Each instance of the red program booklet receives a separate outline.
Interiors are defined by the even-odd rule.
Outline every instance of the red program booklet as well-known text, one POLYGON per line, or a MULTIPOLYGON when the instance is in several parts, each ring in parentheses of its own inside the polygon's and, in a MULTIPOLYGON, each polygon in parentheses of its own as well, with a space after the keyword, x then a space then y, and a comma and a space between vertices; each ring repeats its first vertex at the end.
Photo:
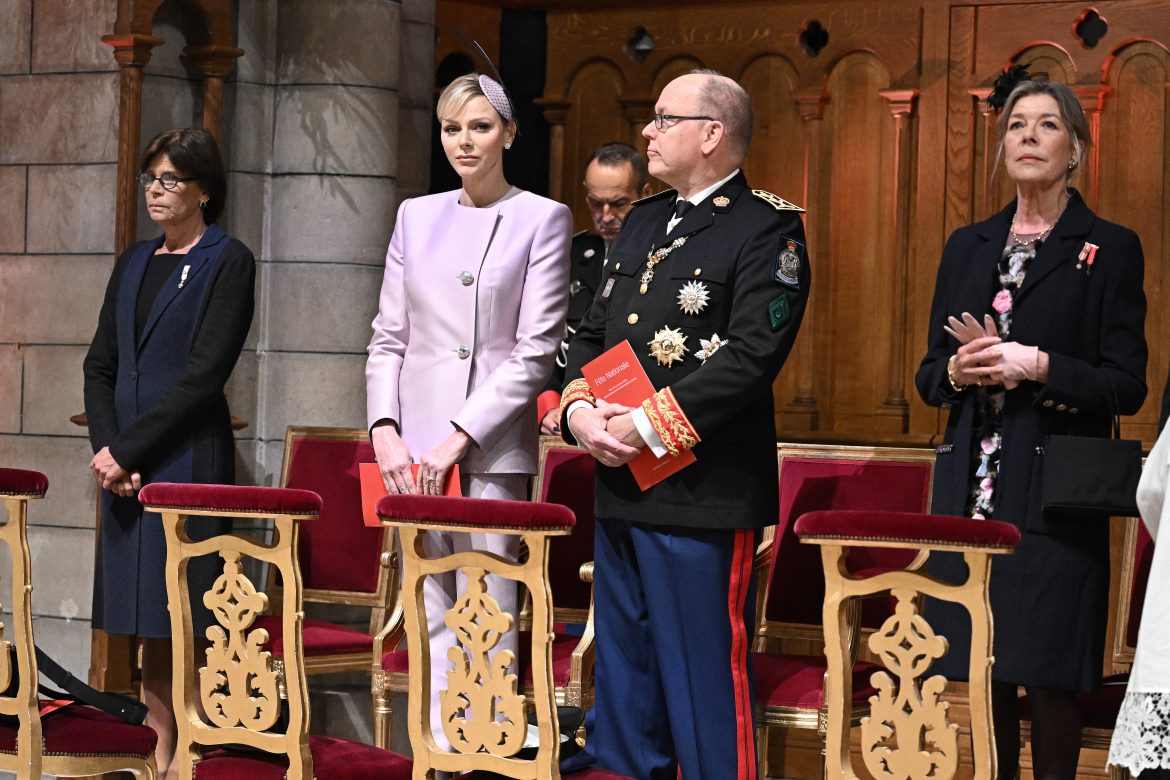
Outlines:
MULTIPOLYGON (((643 401, 652 396, 655 390, 628 341, 624 341, 583 366, 582 371, 595 397, 631 408, 639 407, 643 401)), ((666 454, 661 458, 656 457, 648 446, 628 464, 637 483, 643 491, 672 475, 696 460, 695 455, 689 450, 682 451, 677 455, 666 454)))
MULTIPOLYGON (((376 506, 380 498, 388 494, 377 463, 359 463, 359 473, 363 521, 366 526, 380 527, 382 523, 376 511, 376 506)), ((461 495, 460 488, 460 480, 458 466, 454 464, 448 474, 444 491, 444 495, 457 497, 461 495)), ((412 464, 412 477, 417 481, 418 476, 419 464, 412 464)))

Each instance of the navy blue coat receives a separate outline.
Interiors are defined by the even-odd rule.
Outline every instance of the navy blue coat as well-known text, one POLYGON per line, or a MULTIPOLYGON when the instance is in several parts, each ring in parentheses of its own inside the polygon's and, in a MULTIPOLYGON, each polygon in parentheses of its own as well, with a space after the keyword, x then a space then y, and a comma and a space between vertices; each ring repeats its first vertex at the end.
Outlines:
MULTIPOLYGON (((94 339, 85 361, 85 405, 93 451, 108 446, 113 457, 128 472, 141 472, 143 482, 234 483, 235 457, 229 410, 222 390, 240 354, 252 320, 255 270, 252 252, 212 224, 156 297, 140 341, 135 343, 135 306, 148 263, 163 237, 135 244, 119 257, 108 286, 94 339)), ((144 512, 136 497, 123 498, 102 490, 102 516, 95 572, 93 625, 112 633, 169 638, 170 622, 166 607, 164 535, 158 515, 144 512)), ((217 561, 197 560, 190 569, 195 606, 216 577, 217 561)), ((193 539, 226 531, 224 522, 197 517, 188 528, 193 539)))
MULTIPOLYGON (((1098 685, 1102 663, 1109 579, 1108 520, 1045 515, 1041 510, 1043 446, 1049 434, 1109 436, 1111 391, 1122 415, 1137 413, 1146 396, 1147 347, 1144 335, 1146 304, 1143 289, 1144 257, 1136 233, 1100 218, 1073 192, 1068 206, 1035 257, 1014 300, 1011 339, 1049 353, 1048 382, 1025 382, 1006 393, 1002 430, 1003 444, 994 518, 1019 526, 1023 537, 1013 556, 997 556, 992 565, 991 597, 995 634, 993 680, 1087 692, 1098 685), (1098 245, 1094 266, 1077 268, 1078 257, 1086 242, 1098 245)), ((931 312, 927 352, 916 374, 916 386, 926 404, 949 407, 945 439, 935 463, 933 513, 965 515, 971 488, 976 389, 955 392, 947 382, 946 363, 961 345, 942 330, 948 316, 969 312, 982 322, 997 291, 997 264, 1005 246, 1016 202, 989 219, 957 230, 948 241, 940 264, 931 312)), ((951 642, 946 671, 964 679, 968 649, 967 620, 949 609, 932 608, 928 617, 951 642)), ((957 555, 932 556, 931 570, 949 580, 966 570, 957 555)))

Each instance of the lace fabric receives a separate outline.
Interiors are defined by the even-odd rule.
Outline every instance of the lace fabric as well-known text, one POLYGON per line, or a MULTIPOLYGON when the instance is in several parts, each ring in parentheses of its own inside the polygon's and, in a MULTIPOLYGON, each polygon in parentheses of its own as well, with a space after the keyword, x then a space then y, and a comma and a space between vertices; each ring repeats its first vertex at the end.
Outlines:
POLYGON ((1170 768, 1170 692, 1127 692, 1122 703, 1111 742, 1108 764, 1126 767, 1136 777, 1142 770, 1158 768, 1170 768))

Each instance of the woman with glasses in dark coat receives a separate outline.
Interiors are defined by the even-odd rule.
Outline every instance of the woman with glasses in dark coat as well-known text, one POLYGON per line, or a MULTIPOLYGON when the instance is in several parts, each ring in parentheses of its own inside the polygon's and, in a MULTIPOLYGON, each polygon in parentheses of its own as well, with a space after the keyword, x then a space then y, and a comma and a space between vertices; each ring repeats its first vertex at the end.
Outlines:
MULTIPOLYGON (((240 354, 252 321, 255 267, 252 251, 214 224, 226 197, 226 177, 216 141, 202 129, 164 131, 149 142, 142 156, 140 180, 150 218, 163 230, 161 236, 133 245, 120 255, 108 285, 94 338, 84 363, 86 415, 94 454, 90 467, 100 489, 102 513, 95 572, 93 626, 113 634, 133 635, 142 641, 142 695, 150 711, 147 722, 159 734, 156 756, 160 776, 165 776, 174 753, 175 723, 171 700, 171 632, 165 580, 165 541, 159 516, 144 512, 135 495, 140 486, 153 482, 232 483, 235 478, 235 451, 224 387, 240 354)), ((190 562, 192 601, 200 615, 202 597, 221 570, 210 556, 190 562)), ((201 517, 187 529, 192 538, 203 539, 228 530, 226 522, 201 517)), ((205 626, 211 613, 202 612, 205 626)))

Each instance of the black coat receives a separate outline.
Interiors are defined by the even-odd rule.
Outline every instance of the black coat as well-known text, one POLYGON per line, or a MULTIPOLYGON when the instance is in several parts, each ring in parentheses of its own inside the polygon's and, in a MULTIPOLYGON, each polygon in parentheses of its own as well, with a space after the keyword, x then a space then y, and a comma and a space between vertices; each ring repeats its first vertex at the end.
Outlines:
POLYGON ((570 271, 569 276, 570 296, 565 328, 552 373, 542 392, 551 390, 559 393, 563 385, 569 345, 581 321, 584 317, 601 285, 606 249, 603 237, 582 230, 573 236, 570 251, 570 271))
MULTIPOLYGON (((1108 520, 1045 515, 1041 510, 1043 447, 1048 434, 1109 435, 1111 395, 1115 396, 1120 414, 1134 414, 1145 400, 1147 351, 1144 333, 1143 253, 1136 233, 1097 217, 1074 191, 1067 208, 1034 258, 1014 299, 1011 338, 1021 344, 1037 346, 1050 356, 1047 383, 1025 382, 1006 393, 1002 424, 1002 448, 994 518, 1019 526, 1023 537, 1013 556, 997 556, 992 565, 991 596, 995 634, 993 679, 1070 690, 1092 690, 1098 683, 1102 662, 1109 578, 1108 520), (1078 257, 1086 242, 1098 245, 1093 266, 1077 268, 1078 257)), ((946 245, 939 269, 931 313, 927 353, 918 370, 915 383, 926 404, 949 407, 946 435, 936 461, 932 512, 965 515, 972 485, 976 388, 955 392, 948 383, 945 364, 961 345, 942 330, 948 316, 969 312, 982 322, 996 292, 997 267, 1016 208, 1015 202, 990 219, 956 230, 946 245)), ((952 640, 948 660, 966 667, 967 639, 952 610, 936 610, 931 615, 944 623, 935 627, 952 640)), ((957 556, 934 556, 931 569, 949 580, 965 569, 957 556)))
MULTIPOLYGON (((678 405, 701 440, 693 449, 697 461, 642 493, 627 467, 597 466, 597 514, 601 517, 627 519, 649 524, 713 528, 756 528, 776 523, 779 512, 772 385, 796 338, 808 296, 810 276, 803 226, 798 209, 780 209, 751 192, 741 172, 687 214, 668 236, 665 229, 673 209, 673 190, 639 201, 627 216, 622 230, 609 252, 605 282, 570 346, 566 380, 582 378, 582 365, 627 339, 657 391, 670 386, 678 405), (648 344, 663 327, 679 329, 687 338, 685 359, 666 367, 651 356, 648 344), (646 295, 638 293, 649 252, 685 236, 688 241, 658 265, 646 295), (680 289, 689 282, 701 283, 709 292, 709 302, 698 315, 685 313, 679 303, 680 289), (799 260, 799 271, 793 270, 788 284, 777 280, 775 262, 791 240, 799 260), (727 343, 703 363, 697 355, 701 340, 717 335, 727 343)), ((566 439, 573 440, 567 426, 561 425, 566 439)))
MULTIPOLYGON (((229 413, 223 390, 242 349, 252 321, 255 271, 254 255, 243 245, 212 224, 158 293, 139 342, 135 343, 135 309, 146 266, 162 238, 136 243, 120 256, 108 284, 95 335, 84 364, 86 413, 93 451, 108 446, 117 463, 129 472, 140 471, 145 485, 151 482, 234 483, 235 455, 229 413)), ((123 498, 102 490, 102 517, 95 574, 93 619, 95 626, 112 633, 157 637, 171 636, 165 585, 165 540, 158 515, 144 512, 136 497, 123 498)), ((191 562, 193 604, 198 606, 221 566, 210 558, 191 562)), ((188 524, 192 538, 206 538, 225 529, 225 523, 200 517, 188 524)))

